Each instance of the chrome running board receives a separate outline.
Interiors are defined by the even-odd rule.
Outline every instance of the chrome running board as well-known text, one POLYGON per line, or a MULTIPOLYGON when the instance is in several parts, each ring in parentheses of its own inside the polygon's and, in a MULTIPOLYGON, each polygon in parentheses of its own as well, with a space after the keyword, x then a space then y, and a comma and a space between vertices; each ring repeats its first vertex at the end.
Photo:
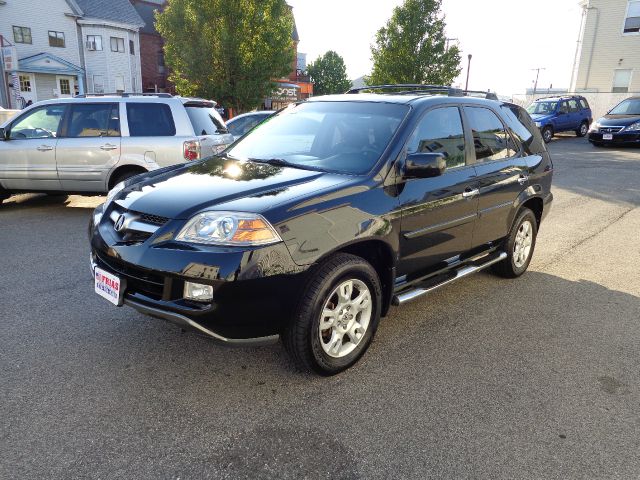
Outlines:
POLYGON ((433 286, 426 288, 414 288, 398 295, 393 295, 392 303, 394 306, 398 306, 434 291, 444 286, 482 270, 507 258, 507 252, 500 252, 498 256, 488 255, 491 258, 484 263, 477 265, 468 265, 460 268, 456 271, 454 276, 443 281, 433 286))

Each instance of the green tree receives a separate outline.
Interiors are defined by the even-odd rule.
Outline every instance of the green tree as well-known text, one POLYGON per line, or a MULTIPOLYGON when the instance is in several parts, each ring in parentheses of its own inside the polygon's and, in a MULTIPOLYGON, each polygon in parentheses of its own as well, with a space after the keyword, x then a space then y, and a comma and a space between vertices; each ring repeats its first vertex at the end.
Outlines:
POLYGON ((290 73, 294 55, 292 36, 293 26, 293 15, 285 0, 170 0, 163 12, 156 14, 156 27, 165 40, 165 55, 167 64, 171 70, 170 78, 179 94, 214 99, 220 103, 233 107, 239 112, 255 108, 263 99, 271 94, 275 87, 273 79, 286 76, 290 73))
POLYGON ((308 72, 313 82, 315 95, 323 95, 344 93, 351 88, 351 82, 347 76, 345 63, 342 57, 334 51, 328 51, 323 55, 319 56, 316 60, 308 66, 308 72))
POLYGON ((373 70, 370 77, 365 79, 368 85, 381 84, 408 83, 450 85, 460 72, 460 51, 456 45, 447 49, 444 18, 441 12, 441 0, 405 0, 403 5, 395 8, 391 18, 386 25, 377 32, 375 43, 372 47, 373 70))

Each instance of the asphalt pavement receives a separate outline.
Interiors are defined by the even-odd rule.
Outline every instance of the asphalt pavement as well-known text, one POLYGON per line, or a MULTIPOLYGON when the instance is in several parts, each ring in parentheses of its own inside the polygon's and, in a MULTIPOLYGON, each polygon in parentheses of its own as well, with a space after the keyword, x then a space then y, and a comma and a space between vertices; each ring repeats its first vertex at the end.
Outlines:
POLYGON ((280 346, 231 349, 126 308, 115 308, 94 293, 88 265, 87 224, 92 207, 102 202, 101 197, 17 195, 0 207, 0 479, 86 478, 343 479, 435 478, 638 479, 640 467, 640 149, 603 149, 590 146, 585 140, 566 135, 549 144, 555 164, 554 205, 541 229, 531 270, 518 280, 504 280, 483 272, 390 312, 366 356, 351 370, 329 379, 297 372, 280 346))

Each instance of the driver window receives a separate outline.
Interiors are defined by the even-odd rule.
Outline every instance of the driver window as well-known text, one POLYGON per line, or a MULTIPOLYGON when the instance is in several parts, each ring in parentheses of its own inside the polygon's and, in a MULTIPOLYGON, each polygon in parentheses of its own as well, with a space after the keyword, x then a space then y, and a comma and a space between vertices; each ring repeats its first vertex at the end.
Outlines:
POLYGON ((45 138, 55 138, 61 121, 64 115, 66 107, 62 105, 48 105, 33 110, 23 117, 18 120, 11 126, 10 135, 10 140, 38 139, 45 138))
POLYGON ((442 153, 446 159, 447 169, 465 165, 465 146, 463 128, 460 113, 458 107, 445 107, 431 110, 423 117, 409 141, 407 153, 442 153))

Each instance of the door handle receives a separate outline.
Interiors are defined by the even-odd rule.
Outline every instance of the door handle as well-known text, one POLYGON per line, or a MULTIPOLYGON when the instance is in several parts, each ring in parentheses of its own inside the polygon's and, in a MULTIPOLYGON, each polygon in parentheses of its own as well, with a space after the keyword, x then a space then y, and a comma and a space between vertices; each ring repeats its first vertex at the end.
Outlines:
POLYGON ((480 193, 479 189, 466 189, 462 194, 463 198, 470 198, 474 197, 480 193))
POLYGON ((100 147, 102 150, 107 151, 114 150, 118 148, 116 145, 110 144, 105 144, 100 147))
POLYGON ((54 147, 47 145, 42 145, 38 147, 37 146, 37 150, 42 152, 49 151, 53 150, 54 147))
POLYGON ((526 184, 530 178, 526 175, 523 174, 519 176, 518 181, 519 184, 522 185, 526 184))

